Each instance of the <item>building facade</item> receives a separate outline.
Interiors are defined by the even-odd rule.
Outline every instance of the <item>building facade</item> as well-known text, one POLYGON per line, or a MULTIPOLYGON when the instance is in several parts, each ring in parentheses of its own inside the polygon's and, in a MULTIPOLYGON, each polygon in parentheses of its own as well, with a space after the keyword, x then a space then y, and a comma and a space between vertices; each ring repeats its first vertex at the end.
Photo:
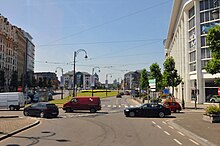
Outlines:
POLYGON ((220 20, 218 16, 217 20, 213 18, 212 13, 214 9, 219 8, 218 0, 174 0, 173 5, 169 27, 167 37, 165 44, 165 58, 172 56, 176 62, 175 66, 178 71, 178 73, 183 79, 183 83, 176 88, 175 87, 174 96, 178 98, 184 98, 188 102, 193 101, 192 95, 196 90, 197 96, 197 102, 200 103, 209 102, 209 95, 212 94, 213 95, 218 94, 217 92, 219 85, 214 84, 214 79, 220 76, 220 74, 211 75, 206 72, 204 68, 207 63, 211 58, 211 54, 206 43, 206 38, 208 29, 213 26, 219 24, 220 20))
POLYGON ((58 82, 59 82, 57 77, 55 73, 51 72, 36 72, 38 73, 34 73, 34 77, 36 81, 37 86, 41 88, 44 87, 48 87, 49 84, 51 84, 54 89, 57 89, 58 87, 58 82))
POLYGON ((124 77, 124 90, 134 90, 139 89, 140 79, 141 74, 141 70, 136 70, 138 71, 131 71, 125 74, 124 77))

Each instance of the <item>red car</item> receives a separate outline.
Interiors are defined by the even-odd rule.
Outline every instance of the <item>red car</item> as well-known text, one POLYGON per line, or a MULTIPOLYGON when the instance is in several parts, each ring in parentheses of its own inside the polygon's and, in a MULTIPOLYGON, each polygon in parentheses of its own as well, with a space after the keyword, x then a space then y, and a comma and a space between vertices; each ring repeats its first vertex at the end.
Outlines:
POLYGON ((63 110, 65 110, 67 112, 73 112, 75 110, 91 110, 89 111, 93 113, 99 110, 101 110, 101 102, 99 97, 75 97, 73 98, 68 102, 63 105, 63 110))
POLYGON ((174 101, 165 101, 163 105, 171 110, 171 111, 175 112, 179 112, 183 109, 182 108, 178 102, 174 101))

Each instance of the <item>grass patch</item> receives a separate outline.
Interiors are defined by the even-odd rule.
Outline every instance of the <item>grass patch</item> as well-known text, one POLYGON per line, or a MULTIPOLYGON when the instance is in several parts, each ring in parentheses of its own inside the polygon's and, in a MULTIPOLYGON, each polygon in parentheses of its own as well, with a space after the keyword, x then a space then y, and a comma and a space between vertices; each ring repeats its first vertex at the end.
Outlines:
MULTIPOLYGON (((50 101, 50 103, 54 103, 55 104, 59 107, 62 107, 64 103, 68 102, 71 98, 72 100, 72 96, 68 96, 62 99, 54 100, 50 101)), ((96 96, 101 98, 105 98, 106 96, 106 92, 95 92, 97 93, 93 93, 93 97, 94 96, 96 96)), ((81 93, 83 92, 79 92, 78 91, 77 96, 92 96, 92 94, 92 93, 89 92, 85 92, 81 93)), ((110 97, 115 96, 119 93, 116 91, 112 91, 107 93, 107 97, 110 97)))

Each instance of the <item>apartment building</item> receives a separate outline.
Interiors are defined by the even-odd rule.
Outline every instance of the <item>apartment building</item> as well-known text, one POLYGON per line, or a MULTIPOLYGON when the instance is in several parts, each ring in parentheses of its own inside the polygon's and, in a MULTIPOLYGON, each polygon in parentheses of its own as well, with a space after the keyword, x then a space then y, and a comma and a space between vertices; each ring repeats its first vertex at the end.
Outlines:
MULTIPOLYGON (((4 91, 8 91, 13 73, 17 72, 18 76, 18 82, 23 85, 22 81, 26 74, 26 71, 29 71, 27 65, 27 57, 28 52, 31 52, 32 59, 31 62, 31 71, 34 71, 34 50, 35 46, 31 41, 31 44, 32 45, 28 45, 29 42, 26 40, 30 40, 33 38, 29 35, 25 34, 26 32, 20 28, 11 24, 6 17, 5 17, 0 14, 0 70, 3 74, 5 79, 0 81, 5 83, 2 83, 1 84, 0 90, 4 91), (32 46, 29 48, 32 48, 32 51, 28 51, 31 49, 26 49, 30 47, 28 46, 32 46)), ((26 79, 29 81, 31 80, 26 79)))
POLYGON ((212 75, 206 72, 204 68, 207 63, 211 58, 211 54, 206 43, 207 32, 209 28, 220 23, 219 14, 217 19, 214 19, 212 13, 215 9, 219 9, 219 0, 174 0, 173 5, 167 37, 165 44, 165 57, 173 56, 178 73, 183 79, 183 83, 176 88, 175 87, 174 96, 178 98, 184 98, 188 102, 193 102, 192 91, 197 91, 197 102, 200 103, 209 102, 209 95, 216 95, 218 90, 219 85, 214 83, 215 78, 220 77, 220 74, 212 75))

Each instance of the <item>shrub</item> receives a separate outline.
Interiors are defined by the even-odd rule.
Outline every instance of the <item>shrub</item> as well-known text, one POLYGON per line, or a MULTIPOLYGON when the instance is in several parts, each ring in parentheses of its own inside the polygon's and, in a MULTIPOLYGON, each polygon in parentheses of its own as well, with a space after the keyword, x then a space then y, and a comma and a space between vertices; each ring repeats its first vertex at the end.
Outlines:
POLYGON ((211 105, 213 106, 208 106, 205 111, 206 111, 206 113, 207 115, 212 114, 220 114, 220 108, 215 105, 211 105))

